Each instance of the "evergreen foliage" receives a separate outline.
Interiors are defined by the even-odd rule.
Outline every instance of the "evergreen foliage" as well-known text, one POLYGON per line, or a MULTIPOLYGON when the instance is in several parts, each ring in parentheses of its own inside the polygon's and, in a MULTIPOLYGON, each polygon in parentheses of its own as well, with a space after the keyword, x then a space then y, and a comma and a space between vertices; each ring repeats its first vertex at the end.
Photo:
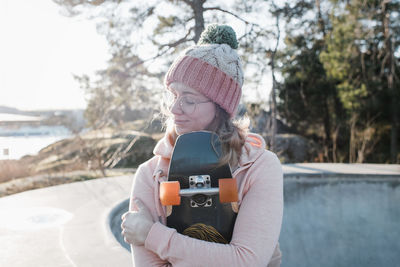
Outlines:
POLYGON ((99 19, 98 31, 106 37, 110 47, 111 58, 107 68, 98 72, 100 79, 92 82, 87 76, 76 77, 87 92, 89 104, 86 113, 92 127, 117 126, 122 121, 134 119, 135 110, 151 106, 156 107, 161 92, 163 75, 178 52, 195 43, 228 43, 232 48, 237 49, 244 62, 246 80, 244 89, 245 101, 249 94, 257 91, 264 80, 270 77, 270 72, 279 72, 280 79, 274 80, 273 91, 277 93, 276 104, 279 118, 291 127, 292 131, 318 142, 322 148, 320 160, 331 162, 363 162, 400 163, 400 155, 398 151, 400 121, 400 63, 400 0, 385 1, 367 0, 303 0, 278 3, 273 1, 253 0, 249 1, 237 0, 231 5, 222 2, 209 0, 122 1, 52 0, 62 6, 65 15, 74 16, 89 12, 93 18, 99 19), (232 25, 232 21, 244 28, 244 34, 237 37, 230 27, 212 25, 207 32, 199 36, 207 24, 215 23, 232 25), (154 55, 144 55, 143 46, 153 48, 154 55), (284 44, 274 49, 282 35, 280 29, 284 30, 284 44))

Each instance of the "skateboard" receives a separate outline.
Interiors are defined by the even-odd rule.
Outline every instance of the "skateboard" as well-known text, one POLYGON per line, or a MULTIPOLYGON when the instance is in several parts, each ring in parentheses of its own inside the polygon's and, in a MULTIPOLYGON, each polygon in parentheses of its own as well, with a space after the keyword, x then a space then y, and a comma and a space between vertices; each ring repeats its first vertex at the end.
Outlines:
POLYGON ((238 199, 237 187, 236 180, 232 178, 231 170, 229 164, 220 165, 220 159, 222 156, 222 151, 220 139, 215 133, 204 131, 200 131, 180 135, 177 139, 171 158, 168 175, 168 181, 160 183, 160 200, 162 205, 167 207, 167 226, 175 229, 180 233, 184 233, 185 229, 196 224, 202 224, 213 227, 229 243, 231 239, 234 225, 237 214, 237 209, 235 209, 238 199))

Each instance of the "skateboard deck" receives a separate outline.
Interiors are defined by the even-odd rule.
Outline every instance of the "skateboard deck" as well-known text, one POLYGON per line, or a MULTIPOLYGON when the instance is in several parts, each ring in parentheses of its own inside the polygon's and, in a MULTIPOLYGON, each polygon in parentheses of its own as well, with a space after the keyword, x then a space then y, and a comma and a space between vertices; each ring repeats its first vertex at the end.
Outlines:
MULTIPOLYGON (((175 229, 180 233, 192 225, 199 223, 214 227, 224 238, 228 243, 231 240, 233 229, 237 214, 234 210, 232 205, 237 199, 237 191, 236 182, 232 177, 229 164, 222 165, 218 163, 222 155, 222 150, 219 138, 215 133, 202 131, 180 135, 177 139, 171 158, 168 175, 168 182, 179 183, 179 194, 180 204, 173 205, 171 213, 167 218, 167 226, 175 229), (224 186, 223 181, 230 182, 234 187, 233 191, 234 199, 228 198, 229 203, 221 193, 224 186), (227 203, 220 203, 224 201, 227 203)), ((160 187, 160 198, 162 199, 161 193, 162 189, 160 187)))

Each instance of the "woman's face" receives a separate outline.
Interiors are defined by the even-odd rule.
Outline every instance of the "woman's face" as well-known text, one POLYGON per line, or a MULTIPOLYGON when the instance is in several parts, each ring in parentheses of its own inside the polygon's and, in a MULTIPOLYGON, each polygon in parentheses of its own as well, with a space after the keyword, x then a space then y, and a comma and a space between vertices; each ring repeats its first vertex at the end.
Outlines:
POLYGON ((178 135, 194 131, 205 130, 215 118, 216 112, 216 108, 215 104, 201 93, 190 87, 182 83, 170 83, 169 88, 173 95, 173 102, 170 107, 170 111, 172 114, 175 130, 178 135))

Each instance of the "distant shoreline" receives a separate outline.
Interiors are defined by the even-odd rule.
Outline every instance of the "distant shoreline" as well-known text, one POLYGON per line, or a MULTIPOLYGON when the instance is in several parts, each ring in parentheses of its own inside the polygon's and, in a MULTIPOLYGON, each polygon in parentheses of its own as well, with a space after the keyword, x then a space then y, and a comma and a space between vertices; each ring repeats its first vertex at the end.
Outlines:
POLYGON ((73 135, 29 135, 27 136, 21 135, 17 136, 0 136, 0 160, 19 160, 25 156, 31 155, 35 155, 42 149, 55 142, 71 137, 73 135))

